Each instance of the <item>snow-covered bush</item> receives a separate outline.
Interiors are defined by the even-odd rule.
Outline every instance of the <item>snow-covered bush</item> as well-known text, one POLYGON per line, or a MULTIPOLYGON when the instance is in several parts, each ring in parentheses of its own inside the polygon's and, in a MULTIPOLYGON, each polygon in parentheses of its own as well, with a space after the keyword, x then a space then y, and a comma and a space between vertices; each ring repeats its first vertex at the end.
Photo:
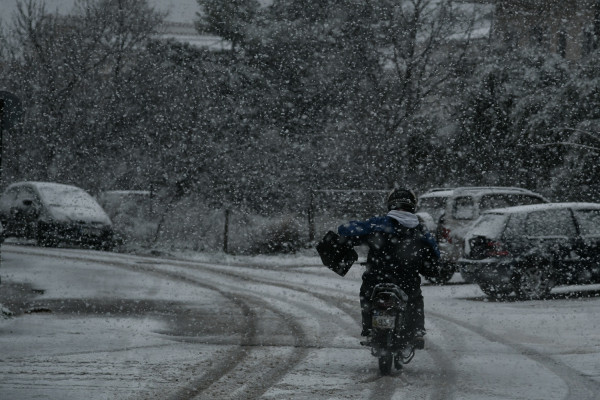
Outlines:
POLYGON ((304 236, 301 231, 301 225, 298 221, 291 217, 284 217, 283 219, 271 221, 267 223, 259 234, 251 238, 251 247, 248 249, 250 253, 257 254, 287 253, 294 253, 304 246, 304 242, 302 239, 304 236))

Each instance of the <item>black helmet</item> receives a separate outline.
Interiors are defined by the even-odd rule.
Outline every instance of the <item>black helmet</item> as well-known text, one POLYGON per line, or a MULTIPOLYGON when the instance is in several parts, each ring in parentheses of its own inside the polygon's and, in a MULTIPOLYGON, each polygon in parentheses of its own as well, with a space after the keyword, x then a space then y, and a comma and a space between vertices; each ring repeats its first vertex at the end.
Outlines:
POLYGON ((390 192, 387 198, 387 206, 388 210, 400 209, 406 211, 414 213, 416 210, 417 197, 413 191, 409 189, 397 188, 390 192))

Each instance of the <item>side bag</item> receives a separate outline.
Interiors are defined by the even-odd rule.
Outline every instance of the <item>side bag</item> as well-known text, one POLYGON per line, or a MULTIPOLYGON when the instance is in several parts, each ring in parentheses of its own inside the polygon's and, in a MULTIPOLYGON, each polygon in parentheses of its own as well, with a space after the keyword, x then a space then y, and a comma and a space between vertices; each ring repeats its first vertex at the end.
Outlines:
POLYGON ((344 277, 358 257, 356 252, 350 244, 340 244, 340 236, 332 231, 329 231, 317 245, 316 248, 323 264, 337 274, 344 277))

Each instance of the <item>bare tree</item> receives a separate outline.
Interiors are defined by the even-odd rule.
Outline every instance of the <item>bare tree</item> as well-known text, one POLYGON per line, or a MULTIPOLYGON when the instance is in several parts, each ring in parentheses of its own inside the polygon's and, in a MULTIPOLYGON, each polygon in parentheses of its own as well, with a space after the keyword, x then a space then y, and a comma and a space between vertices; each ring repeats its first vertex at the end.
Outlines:
POLYGON ((443 116, 443 94, 441 89, 446 87, 455 79, 459 78, 471 44, 471 35, 474 24, 480 16, 476 5, 471 10, 456 6, 452 0, 409 0, 401 1, 386 0, 377 2, 365 1, 354 2, 354 29, 346 32, 357 37, 346 41, 353 44, 354 53, 367 60, 376 60, 375 66, 364 70, 358 90, 356 115, 361 115, 357 125, 357 136, 369 135, 363 139, 366 145, 356 156, 363 159, 362 164, 370 166, 371 174, 388 176, 387 187, 399 180, 409 183, 419 168, 426 168, 427 157, 416 157, 422 146, 433 147, 430 143, 438 140, 433 134, 438 130, 437 119, 443 116))
POLYGON ((13 31, 13 51, 11 79, 18 82, 20 93, 26 105, 26 125, 29 135, 12 138, 9 142, 16 154, 21 154, 21 160, 12 165, 28 165, 28 173, 32 178, 71 181, 89 178, 89 173, 99 168, 94 163, 121 132, 115 132, 121 122, 123 104, 118 104, 123 72, 152 36, 161 20, 162 16, 153 12, 145 0, 79 0, 70 15, 51 14, 46 11, 43 0, 19 0, 13 31), (82 165, 82 170, 72 171, 72 165, 82 165))

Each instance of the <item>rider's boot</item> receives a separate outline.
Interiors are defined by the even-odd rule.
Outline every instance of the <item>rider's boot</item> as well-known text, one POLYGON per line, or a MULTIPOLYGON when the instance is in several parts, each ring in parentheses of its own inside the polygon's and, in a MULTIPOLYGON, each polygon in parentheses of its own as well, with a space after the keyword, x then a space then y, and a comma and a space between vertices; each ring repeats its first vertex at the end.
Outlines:
POLYGON ((417 349, 424 349, 424 336, 426 332, 423 330, 419 329, 415 331, 412 342, 414 348, 417 349))

